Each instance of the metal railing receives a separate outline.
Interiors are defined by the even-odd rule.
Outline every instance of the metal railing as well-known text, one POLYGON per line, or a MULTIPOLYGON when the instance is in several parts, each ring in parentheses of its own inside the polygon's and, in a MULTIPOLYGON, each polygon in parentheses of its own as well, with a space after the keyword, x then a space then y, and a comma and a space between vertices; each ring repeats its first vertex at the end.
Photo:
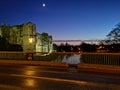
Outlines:
POLYGON ((120 65, 120 53, 81 53, 81 58, 80 59, 82 63, 91 64, 98 64, 111 65, 118 65, 116 66, 120 65))
POLYGON ((26 58, 26 53, 24 52, 13 52, 5 51, 1 51, 0 54, 0 60, 25 60, 26 58))
MULTIPOLYGON (((28 56, 29 53, 31 58, 31 53, 32 53, 32 57, 31 59, 29 58, 30 60, 34 60, 47 61, 54 61, 52 62, 56 61, 54 62, 59 61, 59 62, 61 61, 61 63, 63 58, 64 60, 64 56, 67 55, 68 55, 67 57, 69 58, 70 56, 75 55, 75 54, 80 55, 80 60, 79 58, 81 65, 82 63, 89 64, 96 64, 111 65, 115 65, 119 66, 120 64, 120 53, 90 53, 78 52, 80 53, 76 52, 56 52, 50 53, 46 52, 0 52, 0 60, 28 60, 29 54, 28 56), (60 59, 62 60, 58 60, 59 59, 60 59)), ((77 58, 73 58, 71 59, 75 59, 77 58)))

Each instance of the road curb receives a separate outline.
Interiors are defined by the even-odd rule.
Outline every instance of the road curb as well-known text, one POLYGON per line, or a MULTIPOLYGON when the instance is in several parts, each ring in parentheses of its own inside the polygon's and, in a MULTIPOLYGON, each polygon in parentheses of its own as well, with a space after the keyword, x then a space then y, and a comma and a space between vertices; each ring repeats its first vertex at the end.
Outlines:
POLYGON ((54 62, 40 61, 30 61, 16 60, 0 60, 0 64, 15 64, 28 65, 33 65, 46 66, 60 67, 69 67, 69 65, 67 63, 63 62, 54 62))

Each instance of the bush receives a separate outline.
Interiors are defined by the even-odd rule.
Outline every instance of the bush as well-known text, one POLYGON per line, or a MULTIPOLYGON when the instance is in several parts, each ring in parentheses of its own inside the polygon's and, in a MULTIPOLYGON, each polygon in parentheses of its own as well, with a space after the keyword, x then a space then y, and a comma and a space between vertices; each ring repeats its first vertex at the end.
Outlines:
POLYGON ((86 44, 87 43, 82 43, 80 46, 82 52, 96 52, 97 48, 96 50, 96 45, 86 44))

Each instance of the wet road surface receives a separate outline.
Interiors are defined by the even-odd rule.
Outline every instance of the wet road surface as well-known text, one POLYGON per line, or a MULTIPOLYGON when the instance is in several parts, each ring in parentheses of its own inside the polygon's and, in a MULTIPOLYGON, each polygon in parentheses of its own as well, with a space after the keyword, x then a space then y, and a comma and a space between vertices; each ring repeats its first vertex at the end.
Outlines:
POLYGON ((120 90, 120 75, 114 74, 100 73, 82 72, 75 68, 70 68, 52 67, 35 66, 19 65, 0 65, 0 90, 37 90, 120 90))

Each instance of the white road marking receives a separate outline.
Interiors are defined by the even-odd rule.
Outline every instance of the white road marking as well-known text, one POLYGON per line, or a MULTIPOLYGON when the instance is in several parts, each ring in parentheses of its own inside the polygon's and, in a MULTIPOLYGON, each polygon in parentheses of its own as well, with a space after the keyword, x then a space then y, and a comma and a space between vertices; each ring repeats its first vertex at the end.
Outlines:
POLYGON ((9 75, 11 76, 24 77, 29 78, 42 79, 46 80, 59 81, 72 83, 81 84, 87 84, 89 82, 83 81, 71 80, 64 79, 56 78, 45 77, 35 76, 23 75, 11 74, 9 75))
POLYGON ((48 80, 61 82, 65 82, 73 84, 82 85, 92 86, 103 87, 101 88, 105 87, 103 88, 109 87, 114 89, 115 88, 120 88, 120 86, 115 84, 105 83, 96 82, 92 82, 88 81, 90 82, 85 81, 71 80, 66 79, 56 78, 45 77, 35 76, 23 75, 11 74, 11 76, 22 77, 30 78, 39 79, 48 80))

